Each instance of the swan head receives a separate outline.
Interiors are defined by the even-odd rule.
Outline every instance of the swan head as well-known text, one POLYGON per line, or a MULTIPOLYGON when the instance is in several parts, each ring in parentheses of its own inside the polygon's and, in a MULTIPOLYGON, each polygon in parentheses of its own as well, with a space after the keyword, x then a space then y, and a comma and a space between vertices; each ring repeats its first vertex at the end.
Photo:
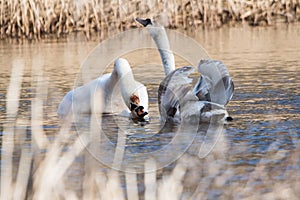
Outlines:
POLYGON ((153 25, 152 21, 150 21, 152 20, 148 18, 146 19, 136 18, 136 21, 143 25, 145 27, 149 25, 153 25))
POLYGON ((147 122, 149 121, 148 112, 147 113, 146 109, 141 102, 139 97, 135 94, 132 94, 130 97, 130 105, 131 117, 134 122, 147 122))

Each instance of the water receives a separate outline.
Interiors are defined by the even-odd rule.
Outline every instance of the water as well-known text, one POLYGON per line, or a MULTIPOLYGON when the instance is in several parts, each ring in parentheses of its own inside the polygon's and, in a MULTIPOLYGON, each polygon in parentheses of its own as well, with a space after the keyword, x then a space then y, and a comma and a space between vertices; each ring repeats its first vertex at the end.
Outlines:
MULTIPOLYGON (((300 25, 278 25, 274 27, 225 27, 215 30, 198 30, 188 34, 202 45, 211 58, 221 60, 226 64, 235 84, 235 93, 227 108, 234 120, 223 127, 224 131, 219 138, 218 144, 210 157, 202 160, 197 157, 198 148, 203 140, 203 133, 209 128, 204 125, 198 130, 199 134, 190 148, 187 154, 194 164, 190 168, 184 179, 184 189, 196 194, 201 194, 208 199, 224 198, 231 195, 237 198, 252 195, 247 189, 252 188, 260 194, 267 194, 271 191, 280 195, 275 188, 269 189, 276 183, 283 183, 282 190, 292 188, 299 183, 300 175, 300 160, 297 152, 300 136, 300 72, 299 68, 300 44, 299 40, 300 32, 300 25)), ((20 99, 19 112, 16 125, 19 129, 26 129, 31 110, 31 100, 36 94, 36 77, 32 75, 32 66, 42 66, 43 85, 47 88, 43 97, 43 129, 49 137, 54 137, 60 127, 56 112, 57 107, 64 94, 76 85, 82 82, 79 75, 83 72, 80 65, 92 49, 100 42, 96 39, 87 42, 82 36, 78 35, 59 40, 50 39, 37 43, 18 43, 14 41, 0 41, 0 65, 1 125, 0 130, 2 134, 6 121, 6 94, 13 62, 18 59, 25 63, 25 68, 20 99)), ((112 115, 108 115, 103 118, 104 132, 111 146, 101 146, 108 152, 103 159, 109 164, 113 163, 114 148, 117 142, 118 125, 127 131, 125 158, 133 160, 137 157, 129 157, 133 154, 144 153, 137 162, 127 161, 124 165, 136 164, 136 170, 143 170, 143 163, 148 157, 144 152, 156 152, 172 141, 180 127, 171 125, 163 129, 159 122, 157 104, 157 88, 164 75, 160 63, 159 57, 156 51, 146 49, 128 53, 124 55, 132 65, 136 79, 148 87, 149 96, 151 123, 143 127, 136 125, 126 119, 112 115)), ((69 187, 77 188, 76 182, 81 182, 80 166, 85 160, 77 159, 68 174, 70 183, 69 187)), ((171 161, 161 160, 163 169, 162 174, 167 173, 174 168, 171 161)), ((176 60, 177 65, 188 65, 188 62, 179 56, 176 60)), ((191 137, 187 136, 179 139, 184 144, 188 144, 191 137)), ((178 151, 185 150, 185 146, 179 144, 178 151)), ((114 46, 107 51, 115 51, 114 46)), ((96 77, 97 73, 93 72, 91 76, 96 77)), ((105 70, 111 71, 111 67, 105 70)))

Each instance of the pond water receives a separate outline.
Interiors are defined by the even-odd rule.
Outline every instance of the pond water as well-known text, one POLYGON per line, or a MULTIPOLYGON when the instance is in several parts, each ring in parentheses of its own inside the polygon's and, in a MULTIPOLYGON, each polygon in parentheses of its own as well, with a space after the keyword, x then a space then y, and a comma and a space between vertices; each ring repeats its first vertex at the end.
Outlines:
MULTIPOLYGON (((226 109, 235 120, 221 127, 223 132, 218 135, 218 143, 206 159, 197 157, 203 138, 209 129, 211 134, 215 133, 218 127, 209 127, 204 125, 196 129, 197 135, 188 135, 193 132, 193 128, 169 124, 163 127, 160 123, 157 105, 157 88, 164 76, 158 53, 152 49, 141 49, 126 53, 121 56, 128 59, 137 80, 145 84, 148 88, 151 123, 145 126, 139 126, 131 122, 126 118, 120 118, 114 115, 105 115, 102 120, 103 131, 107 140, 105 144, 99 145, 106 151, 105 155, 97 155, 108 166, 112 165, 115 145, 118 141, 118 132, 126 130, 125 141, 126 145, 122 170, 131 166, 138 172, 143 171, 143 164, 150 156, 158 161, 160 170, 157 179, 172 170, 177 159, 186 153, 186 161, 191 163, 182 181, 184 190, 195 199, 201 198, 208 199, 223 199, 240 198, 255 195, 248 191, 255 191, 259 194, 291 195, 300 196, 299 189, 295 188, 300 182, 300 159, 299 155, 300 127, 300 52, 300 25, 277 25, 273 27, 224 27, 216 30, 204 29, 186 33, 203 47, 211 58, 220 60, 226 64, 235 84, 235 94, 226 109), (162 150, 171 143, 178 147, 162 150), (177 138, 179 132, 187 132, 177 138)), ((24 75, 22 83, 18 116, 16 126, 20 129, 27 129, 31 114, 31 101, 36 95, 36 76, 31 68, 40 67, 42 72, 39 76, 43 77, 42 82, 46 90, 42 90, 43 108, 43 129, 50 139, 59 131, 60 125, 56 112, 58 105, 63 97, 70 89, 98 76, 104 69, 95 72, 97 66, 90 71, 86 71, 84 60, 99 43, 98 39, 86 40, 79 34, 63 39, 46 39, 40 42, 32 42, 0 41, 0 72, 1 117, 0 130, 3 134, 3 127, 6 123, 6 95, 13 63, 18 60, 24 63, 24 75), (88 74, 88 79, 81 78, 84 73, 88 74)), ((80 167, 85 160, 77 159, 68 172, 69 187, 80 190, 78 183, 82 180, 82 172, 80 167)), ((177 54, 176 61, 177 67, 191 64, 183 57, 177 54)), ((81 124, 75 128, 80 132, 85 130, 84 125, 90 122, 80 118, 81 124)), ((113 54, 117 47, 111 46, 107 50, 107 54, 113 54)), ((139 193, 144 192, 144 186, 139 184, 139 193)), ((104 71, 111 71, 110 64, 104 71)), ((181 46, 188 49, 189 45, 181 46)))

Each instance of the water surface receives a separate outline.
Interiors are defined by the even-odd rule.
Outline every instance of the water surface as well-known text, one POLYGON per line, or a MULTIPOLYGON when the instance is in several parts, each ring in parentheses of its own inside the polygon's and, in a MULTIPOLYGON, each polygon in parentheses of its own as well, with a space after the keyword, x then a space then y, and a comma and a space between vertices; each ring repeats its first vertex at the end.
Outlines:
MULTIPOLYGON (((189 151, 183 145, 181 150, 186 150, 187 154, 194 164, 183 181, 185 190, 197 194, 202 194, 208 199, 214 199, 226 196, 229 190, 233 191, 235 187, 246 188, 244 191, 237 190, 235 197, 247 196, 247 188, 255 188, 261 195, 270 192, 273 183, 282 183, 289 188, 300 183, 300 161, 297 147, 300 143, 300 80, 299 59, 300 45, 299 41, 300 31, 300 25, 279 25, 272 27, 225 27, 214 30, 197 30, 187 34, 201 44, 211 58, 221 60, 226 64, 235 84, 235 92, 232 100, 226 108, 234 120, 225 125, 217 147, 212 151, 213 157, 202 160, 198 158, 193 149, 197 149, 203 140, 201 132, 207 130, 204 124, 189 151), (209 169, 216 169, 215 173, 209 169)), ((69 36, 68 39, 46 40, 36 43, 18 43, 14 41, 0 41, 0 61, 1 129, 1 133, 6 122, 6 94, 13 62, 18 59, 25 63, 25 69, 20 99, 19 112, 17 119, 16 126, 21 129, 26 129, 31 110, 31 99, 36 96, 35 79, 31 67, 40 66, 42 70, 43 83, 47 89, 43 98, 43 128, 49 137, 55 136, 60 127, 56 112, 58 105, 65 93, 79 84, 77 75, 82 73, 80 66, 84 59, 99 42, 97 39, 86 41, 82 36, 69 36)), ((150 113, 152 120, 150 124, 143 127, 137 125, 123 118, 119 119, 113 115, 108 115, 103 118, 103 130, 111 145, 115 148, 118 138, 118 127, 125 128, 130 133, 126 137, 126 151, 132 154, 136 153, 155 152, 171 142, 178 130, 177 125, 163 128, 159 121, 157 105, 157 87, 164 76, 157 51, 149 49, 131 52, 122 56, 127 58, 132 66, 136 79, 146 85, 149 93, 150 113)), ((70 187, 79 187, 75 183, 81 180, 80 168, 75 166, 83 164, 83 160, 78 159, 69 173, 70 187)), ((107 149, 106 162, 111 163, 114 149, 107 149)), ((178 67, 190 64, 178 56, 176 62, 178 67)), ((164 169, 164 173, 168 173, 173 167, 171 161, 164 169)), ((142 168, 142 162, 149 157, 145 156, 138 165, 142 168)), ((115 51, 113 46, 108 51, 115 51)), ((181 140, 188 143, 183 136, 181 140)), ((190 136, 185 138, 190 141, 190 136)))

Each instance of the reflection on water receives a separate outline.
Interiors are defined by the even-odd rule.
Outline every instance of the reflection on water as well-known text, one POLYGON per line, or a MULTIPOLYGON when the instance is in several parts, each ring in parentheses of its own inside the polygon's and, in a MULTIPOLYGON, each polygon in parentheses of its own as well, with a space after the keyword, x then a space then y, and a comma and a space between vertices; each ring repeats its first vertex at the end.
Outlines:
MULTIPOLYGON (((143 170, 142 164, 147 157, 131 155, 139 155, 148 152, 156 152, 159 160, 159 152, 174 141, 174 137, 180 136, 179 140, 183 145, 168 152, 171 158, 175 151, 183 151, 187 149, 186 160, 191 163, 183 181, 185 190, 198 193, 205 194, 205 198, 214 199, 226 195, 226 189, 232 189, 238 185, 255 188, 262 193, 267 193, 269 186, 278 181, 287 181, 293 173, 299 184, 300 170, 300 159, 293 157, 300 140, 300 81, 299 58, 300 44, 298 40, 300 29, 299 25, 290 26, 282 25, 278 27, 269 27, 243 28, 235 27, 212 30, 200 30, 190 33, 206 50, 212 58, 221 60, 227 65, 236 87, 233 99, 228 105, 228 111, 235 120, 224 126, 225 132, 218 136, 219 140, 211 156, 204 159, 198 158, 199 148, 204 140, 208 139, 205 134, 208 128, 206 124, 196 131, 197 135, 184 134, 180 135, 176 134, 182 127, 168 124, 164 126, 159 123, 157 104, 157 89, 160 81, 164 76, 157 51, 144 50, 130 53, 126 56, 132 65, 136 79, 146 85, 149 91, 149 96, 151 123, 143 127, 137 125, 131 122, 126 118, 120 118, 114 115, 105 115, 102 120, 102 129, 108 146, 99 144, 99 148, 106 148, 105 161, 109 165, 113 163, 113 156, 119 139, 118 134, 123 133, 125 148, 123 168, 128 167, 136 167, 135 171, 143 170), (212 177, 221 177, 213 180, 212 177), (148 60, 148 65, 143 64, 148 60)), ((85 41, 81 38, 71 37, 66 41, 45 41, 38 44, 32 43, 18 44, 0 40, 0 92, 1 134, 6 120, 5 116, 6 94, 9 81, 12 63, 16 59, 23 59, 25 69, 20 100, 18 119, 16 125, 19 129, 27 129, 27 123, 31 115, 31 99, 36 95, 34 78, 30 67, 35 66, 36 55, 42 60, 44 83, 48 87, 47 95, 43 97, 44 106, 43 127, 48 136, 54 136, 60 127, 56 114, 56 109, 64 94, 73 87, 81 63, 88 54, 98 43, 97 41, 85 41)), ((79 157, 75 162, 68 174, 70 186, 76 188, 76 183, 81 181, 81 171, 80 167, 85 161, 79 157)), ((168 166, 157 173, 166 173, 174 167, 171 160, 160 160, 163 164, 168 166)), ((77 133, 88 127, 90 120, 82 120, 80 125, 72 132, 77 133)), ((178 66, 187 65, 183 58, 177 57, 178 66)), ((237 191, 237 197, 247 196, 247 191, 237 191)), ((26 132, 30 136, 30 129, 26 132)))

